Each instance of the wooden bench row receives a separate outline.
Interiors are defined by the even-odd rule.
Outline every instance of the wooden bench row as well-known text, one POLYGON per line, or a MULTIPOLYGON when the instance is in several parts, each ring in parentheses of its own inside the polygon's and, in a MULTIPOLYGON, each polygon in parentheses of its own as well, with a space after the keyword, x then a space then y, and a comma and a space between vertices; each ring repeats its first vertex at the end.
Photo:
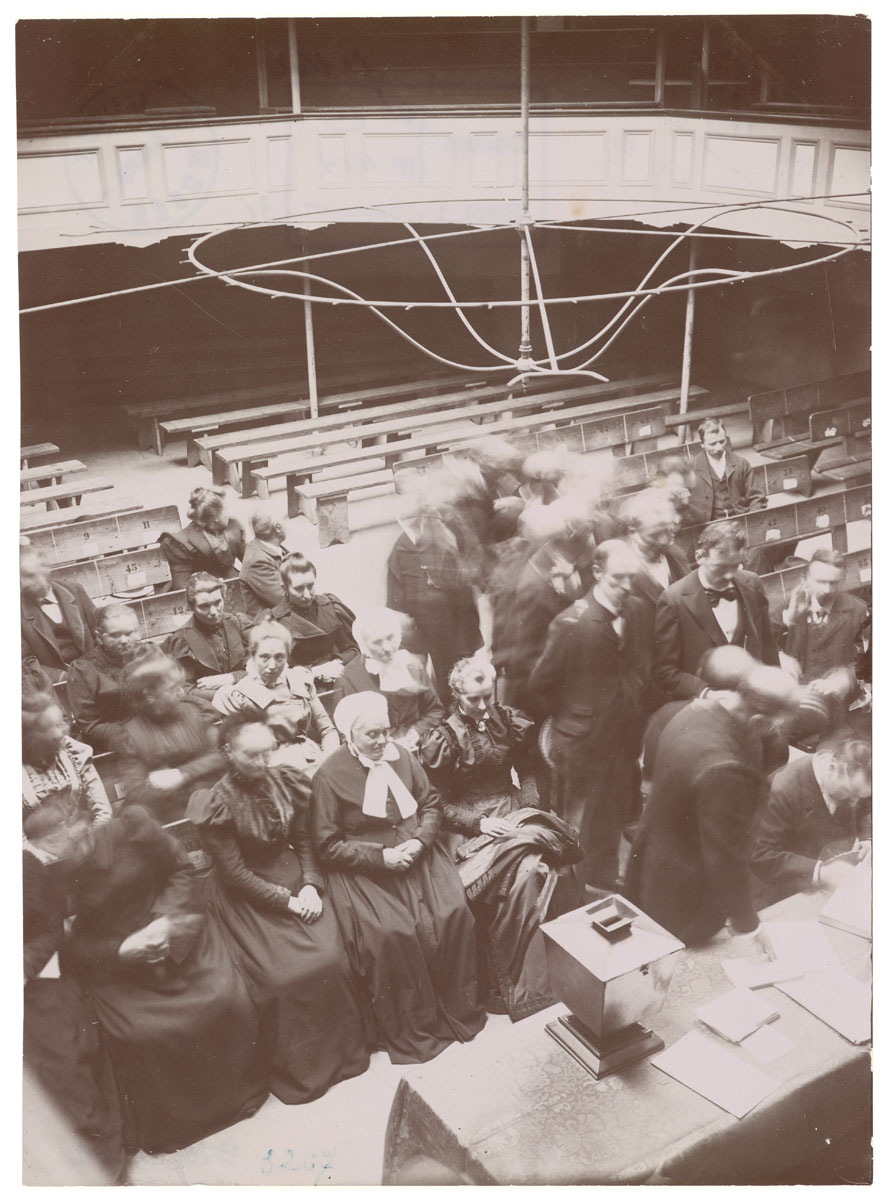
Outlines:
POLYGON ((476 420, 479 405, 488 418, 507 411, 536 410, 546 405, 561 406, 578 398, 585 402, 646 393, 673 383, 667 376, 653 375, 634 380, 591 384, 579 376, 560 380, 544 377, 529 379, 525 389, 519 385, 509 391, 501 386, 463 386, 441 394, 420 393, 411 400, 380 404, 357 411, 336 413, 314 419, 258 427, 251 430, 198 439, 195 448, 200 461, 211 470, 216 483, 230 482, 234 487, 240 487, 242 462, 251 458, 258 462, 307 445, 319 452, 338 442, 354 439, 350 429, 367 428, 367 437, 391 433, 395 436, 406 436, 422 425, 442 424, 464 419, 476 420), (245 447, 251 447, 251 454, 239 453, 245 447))
POLYGON ((807 455, 812 469, 817 468, 823 455, 836 448, 839 456, 822 466, 823 474, 849 467, 838 479, 859 478, 866 473, 865 463, 871 457, 870 444, 866 445, 871 423, 871 375, 868 370, 776 390, 750 396, 748 402, 755 449, 764 456, 777 459, 802 453, 807 455))
POLYGON ((27 534, 30 544, 39 549, 47 562, 58 566, 126 551, 142 549, 157 543, 162 532, 175 532, 181 528, 179 510, 172 505, 95 517, 89 520, 75 521, 27 534))
POLYGON ((39 532, 98 519, 108 515, 134 513, 143 509, 143 504, 133 497, 124 497, 100 493, 90 499, 88 503, 57 510, 43 511, 22 511, 20 517, 20 526, 22 533, 28 536, 29 540, 39 532))
MULTIPOLYGON (((256 406, 275 400, 308 404, 307 388, 303 385, 275 382, 232 389, 215 389, 207 393, 180 398, 155 398, 124 404, 123 410, 128 419, 136 426, 138 449, 154 449, 159 455, 163 453, 166 432, 161 429, 161 421, 179 419, 194 415, 210 415, 256 406)), ((336 372, 335 380, 323 380, 319 402, 320 411, 335 410, 341 402, 337 394, 343 389, 358 384, 366 378, 366 366, 360 366, 349 370, 341 369, 336 372)), ((388 373, 392 385, 408 377, 412 381, 423 379, 420 371, 405 368, 388 373)))
MULTIPOLYGON (((826 532, 831 532, 834 549, 840 552, 847 551, 847 524, 870 519, 872 512, 872 486, 861 486, 844 492, 837 492, 729 518, 730 522, 738 523, 744 529, 749 547, 792 542, 826 532)), ((711 526, 726 522, 712 522, 685 528, 679 532, 677 539, 692 563, 701 532, 711 526)))

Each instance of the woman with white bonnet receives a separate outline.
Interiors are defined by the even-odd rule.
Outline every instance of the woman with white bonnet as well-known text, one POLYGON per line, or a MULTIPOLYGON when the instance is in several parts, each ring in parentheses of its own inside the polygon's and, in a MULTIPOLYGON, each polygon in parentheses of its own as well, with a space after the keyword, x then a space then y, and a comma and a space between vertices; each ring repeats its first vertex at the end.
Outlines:
POLYGON ((483 1026, 486 1017, 478 1000, 474 923, 457 870, 448 856, 436 843, 441 821, 440 799, 414 756, 391 741, 387 701, 379 692, 363 692, 344 697, 335 708, 334 720, 346 743, 323 761, 313 779, 312 818, 314 840, 355 976, 361 981, 370 1038, 397 1063, 427 1062, 454 1041, 470 1041, 483 1026))
POLYGON ((347 664, 334 689, 335 703, 349 695, 366 691, 380 692, 387 700, 391 725, 390 736, 392 741, 415 753, 421 738, 443 719, 444 709, 426 671, 411 654, 401 648, 403 617, 393 610, 381 607, 364 610, 353 623, 352 632, 362 654, 347 664))

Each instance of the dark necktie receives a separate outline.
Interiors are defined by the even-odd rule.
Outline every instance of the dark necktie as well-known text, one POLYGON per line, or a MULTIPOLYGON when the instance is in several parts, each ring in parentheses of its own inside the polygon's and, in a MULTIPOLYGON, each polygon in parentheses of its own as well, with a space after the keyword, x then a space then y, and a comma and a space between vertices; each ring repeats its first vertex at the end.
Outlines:
POLYGON ((738 594, 734 586, 731 585, 722 590, 707 587, 703 589, 708 600, 713 608, 717 607, 721 600, 730 602, 738 600, 738 594))

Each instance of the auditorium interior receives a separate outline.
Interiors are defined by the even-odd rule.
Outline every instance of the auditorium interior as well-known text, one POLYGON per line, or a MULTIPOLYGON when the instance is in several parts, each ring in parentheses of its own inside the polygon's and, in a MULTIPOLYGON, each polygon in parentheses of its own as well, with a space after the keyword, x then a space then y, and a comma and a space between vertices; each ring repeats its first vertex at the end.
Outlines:
MULTIPOLYGON (((19 20, 16 31, 21 428, 21 539, 59 585, 83 587, 96 608, 123 600, 137 613, 141 641, 162 644, 196 611, 171 574, 165 539, 186 533, 196 489, 220 489, 226 514, 246 530, 258 508, 279 522, 285 549, 316 564, 317 587, 355 612, 391 606, 391 550, 426 512, 441 471, 464 484, 473 447, 508 438, 540 471, 520 492, 542 508, 568 469, 611 503, 650 486, 658 463, 696 455, 701 421, 726 431, 728 451, 748 464, 762 500, 738 519, 774 622, 787 610, 816 553, 840 555, 845 589, 866 607, 869 657, 872 588, 870 20, 842 15, 614 16, 19 20)), ((25 1046, 24 1182, 293 1185, 670 1183, 681 1184, 869 1183, 872 1177, 869 1043, 843 1035, 773 986, 752 993, 776 1006, 793 1050, 766 1062, 697 1024, 696 1007, 727 988, 725 931, 680 953, 671 988, 649 1025, 670 1045, 694 1031, 734 1057, 737 1072, 773 1075, 775 1087, 741 1118, 642 1059, 598 1078, 547 1034, 565 999, 522 1018, 488 1009, 483 1031, 428 1060, 396 1063, 377 1047, 366 1069, 302 1105, 269 1096, 255 1111, 166 1154, 128 1144, 124 1176, 105 1175, 25 1046)), ((833 966, 870 985, 870 940, 827 928, 833 966)), ((497 603, 478 574, 470 579, 481 655, 494 651, 497 603)), ((775 919, 821 931, 822 891, 782 899, 775 919)), ((852 736, 871 742, 871 680, 860 675, 852 736)), ((115 812, 126 800, 113 749, 95 761, 115 812)), ((196 868, 209 861, 187 820, 176 820, 175 837, 196 868)), ((701 529, 717 511, 675 535, 693 568, 701 529)), ((60 711, 70 713, 64 671, 50 678, 60 711)), ((238 568, 227 573, 226 609, 239 609, 238 568)), ((619 848, 619 885, 633 851, 624 829, 619 848)))

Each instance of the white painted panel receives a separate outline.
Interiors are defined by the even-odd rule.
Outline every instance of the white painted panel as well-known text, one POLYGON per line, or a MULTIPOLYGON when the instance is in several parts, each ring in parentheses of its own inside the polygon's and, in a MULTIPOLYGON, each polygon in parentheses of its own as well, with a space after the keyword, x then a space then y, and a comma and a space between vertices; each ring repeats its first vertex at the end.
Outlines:
POLYGON ((688 186, 692 185, 693 162, 695 138, 693 132, 679 132, 675 131, 673 135, 672 152, 672 183, 679 186, 688 186))
POLYGON ((469 142, 470 168, 470 177, 473 185, 493 185, 498 181, 497 168, 497 145, 499 134, 495 131, 472 131, 469 142))
POLYGON ((623 137, 623 149, 622 182, 626 184, 645 184, 651 182, 651 169, 654 140, 652 131, 625 131, 623 137))
POLYGON ((703 182, 704 186, 747 193, 773 193, 776 189, 779 149, 779 141, 775 139, 760 139, 707 135, 703 182))
POLYGON ((567 133, 555 132, 530 134, 530 178, 532 182, 545 185, 559 183, 604 183, 606 170, 606 133, 602 131, 567 133))
POLYGON ((814 193, 815 170, 816 164, 816 143, 793 141, 790 186, 791 194, 797 196, 808 196, 814 193))
POLYGON ((318 138, 319 148, 319 177, 321 186, 334 187, 341 187, 346 185, 348 181, 348 176, 346 150, 346 135, 342 133, 330 134, 322 134, 318 138))
POLYGON ((266 143, 269 181, 272 189, 281 189, 291 187, 293 183, 293 156, 292 139, 290 135, 268 138, 266 143))
POLYGON ((255 191, 250 142, 244 139, 196 143, 168 144, 163 147, 163 153, 167 185, 168 198, 220 195, 255 191))
MULTIPOLYGON (((869 148, 844 146, 833 146, 832 164, 828 190, 830 194, 867 193, 871 185, 870 171, 871 161, 871 153, 869 148)), ((844 203, 864 203, 864 196, 858 196, 844 203)))
POLYGON ((145 200, 149 198, 149 190, 143 145, 134 147, 117 147, 118 170, 122 197, 127 201, 145 200))
POLYGON ((453 134, 448 132, 437 134, 364 134, 363 141, 365 176, 366 181, 373 184, 390 184, 400 187, 450 184, 454 181, 453 134))
POLYGON ((98 149, 89 149, 81 151, 21 156, 18 160, 19 209, 27 210, 75 209, 81 207, 94 207, 106 203, 98 149))

